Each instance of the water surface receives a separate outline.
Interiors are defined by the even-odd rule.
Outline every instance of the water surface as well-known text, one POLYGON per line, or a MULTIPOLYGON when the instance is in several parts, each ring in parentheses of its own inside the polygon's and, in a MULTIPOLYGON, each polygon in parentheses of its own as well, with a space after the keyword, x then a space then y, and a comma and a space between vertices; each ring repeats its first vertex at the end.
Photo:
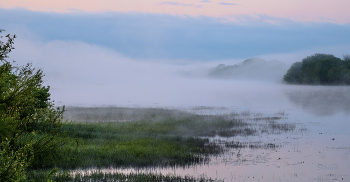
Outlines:
POLYGON ((239 136, 231 138, 221 138, 215 137, 211 140, 222 139, 228 141, 237 141, 249 143, 275 144, 282 147, 272 148, 231 148, 222 155, 212 156, 210 164, 195 165, 184 168, 178 167, 136 169, 132 168, 122 169, 104 169, 113 171, 126 172, 153 172, 165 174, 188 175, 197 177, 204 176, 227 181, 329 181, 338 180, 349 181, 350 161, 350 86, 301 86, 264 83, 253 84, 244 82, 222 81, 210 81, 196 82, 197 87, 184 87, 194 81, 188 80, 179 91, 174 88, 162 88, 160 94, 141 93, 136 98, 126 95, 118 104, 110 101, 106 104, 130 107, 154 107, 179 109, 199 114, 216 114, 249 113, 244 116, 236 116, 244 118, 252 123, 265 122, 249 120, 260 116, 269 117, 280 116, 279 123, 292 123, 296 124, 294 131, 270 133, 264 133, 254 136, 239 136), (142 96, 148 99, 138 99, 142 96))

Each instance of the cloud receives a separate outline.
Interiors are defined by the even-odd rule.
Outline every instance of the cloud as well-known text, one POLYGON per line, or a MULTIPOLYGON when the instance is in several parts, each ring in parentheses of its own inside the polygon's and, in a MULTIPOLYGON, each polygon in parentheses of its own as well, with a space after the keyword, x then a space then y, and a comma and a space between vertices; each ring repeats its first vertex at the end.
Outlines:
POLYGON ((205 0, 203 0, 201 1, 199 2, 211 2, 213 1, 205 0))
POLYGON ((203 6, 201 5, 190 4, 175 2, 162 2, 158 4, 161 5, 167 5, 180 6, 184 6, 191 7, 200 8, 203 6))
MULTIPOLYGON (((134 13, 136 12, 118 13, 113 12, 99 13, 78 12, 66 14, 37 12, 20 9, 8 10, 0 8, 0 17, 7 17, 1 21, 1 28, 6 30, 6 33, 17 34, 19 39, 34 36, 33 40, 48 42, 56 40, 65 41, 76 41, 106 47, 132 59, 158 59, 202 61, 208 61, 238 59, 245 59, 261 55, 284 54, 293 53, 308 49, 315 49, 319 47, 350 46, 348 32, 350 32, 350 24, 343 25, 328 23, 298 22, 264 15, 247 16, 238 16, 232 17, 237 22, 227 22, 220 18, 204 17, 175 16, 164 14, 134 13)), ((323 53, 333 54, 334 50, 328 49, 322 49, 323 53)), ((342 54, 349 54, 346 49, 341 49, 342 54)))
POLYGON ((222 5, 237 5, 239 4, 233 3, 220 2, 219 4, 222 5))

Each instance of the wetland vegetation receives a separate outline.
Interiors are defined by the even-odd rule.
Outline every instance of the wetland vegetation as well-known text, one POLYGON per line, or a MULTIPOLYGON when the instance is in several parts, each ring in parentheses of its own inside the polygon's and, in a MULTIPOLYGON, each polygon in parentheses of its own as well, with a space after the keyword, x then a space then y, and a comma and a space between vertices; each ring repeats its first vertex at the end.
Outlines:
MULTIPOLYGON (((65 123, 62 128, 68 137, 73 138, 78 138, 79 150, 73 150, 72 157, 77 156, 75 161, 71 163, 55 164, 64 167, 95 167, 126 166, 168 165, 177 164, 187 164, 205 161, 205 155, 219 153, 216 149, 207 145, 208 139, 198 137, 203 136, 214 136, 220 133, 219 131, 229 128, 240 128, 247 124, 239 120, 229 120, 219 116, 210 116, 188 115, 176 119, 171 117, 161 121, 146 120, 119 122, 81 122, 73 121, 65 123)), ((159 114, 164 111, 164 109, 159 109, 159 114)), ((232 135, 235 135, 234 130, 232 129, 232 135)))
POLYGON ((292 124, 278 124, 278 120, 283 118, 282 114, 272 117, 268 117, 248 112, 234 113, 223 115, 200 115, 178 110, 162 108, 133 108, 111 107, 92 107, 88 108, 76 107, 67 107, 65 118, 66 122, 63 122, 62 130, 64 134, 64 139, 72 142, 59 149, 57 159, 46 164, 46 168, 29 170, 28 178, 37 180, 43 176, 49 176, 50 171, 44 169, 59 168, 58 172, 48 178, 56 181, 75 180, 86 181, 96 179, 100 180, 104 179, 119 180, 128 179, 134 181, 143 178, 152 181, 161 179, 165 181, 211 181, 211 178, 196 178, 192 176, 180 176, 156 174, 124 174, 116 173, 110 174, 106 172, 96 171, 90 174, 73 174, 69 171, 75 169, 88 170, 92 168, 119 168, 128 167, 139 168, 152 167, 181 166, 186 167, 192 165, 205 164, 210 161, 210 157, 222 154, 230 148, 278 148, 282 146, 271 143, 250 142, 251 143, 228 140, 223 139, 229 137, 256 135, 262 132, 287 131, 294 129, 292 124), (218 140, 210 139, 216 137, 223 138, 218 140), (89 113, 88 117, 83 113, 89 113), (77 120, 69 120, 73 117, 77 120), (148 118, 147 121, 141 118, 148 118), (136 119, 131 122, 131 118, 136 119))

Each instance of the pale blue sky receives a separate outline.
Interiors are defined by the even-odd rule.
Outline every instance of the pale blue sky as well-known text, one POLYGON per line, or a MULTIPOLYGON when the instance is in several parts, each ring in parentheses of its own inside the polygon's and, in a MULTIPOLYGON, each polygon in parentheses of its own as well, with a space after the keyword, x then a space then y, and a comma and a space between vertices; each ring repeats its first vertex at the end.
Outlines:
POLYGON ((6 33, 17 34, 19 39, 33 39, 37 41, 48 42, 55 40, 70 41, 77 41, 100 46, 113 50, 129 58, 142 59, 192 60, 203 61, 214 61, 226 59, 243 59, 273 54, 288 54, 300 51, 320 48, 324 47, 341 46, 346 48, 335 53, 331 50, 320 53, 339 54, 349 54, 350 40, 350 24, 338 24, 326 22, 303 22, 261 15, 236 17, 241 21, 235 22, 229 22, 219 18, 202 16, 196 17, 149 13, 131 12, 116 12, 90 13, 81 11, 70 13, 39 12, 22 9, 0 9, 0 16, 5 18, 1 22, 0 28, 5 29, 6 33))

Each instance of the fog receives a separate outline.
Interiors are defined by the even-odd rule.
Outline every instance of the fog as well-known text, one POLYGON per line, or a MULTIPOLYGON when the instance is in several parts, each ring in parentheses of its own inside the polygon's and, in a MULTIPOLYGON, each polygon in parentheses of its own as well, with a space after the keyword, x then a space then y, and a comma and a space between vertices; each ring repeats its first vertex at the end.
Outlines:
POLYGON ((312 114, 332 115, 338 112, 349 113, 349 98, 345 95, 350 92, 349 87, 335 87, 331 89, 324 89, 328 87, 295 86, 282 83, 283 74, 290 65, 290 61, 268 60, 257 60, 259 64, 246 64, 244 59, 221 60, 208 62, 188 60, 181 60, 131 59, 113 50, 100 46, 74 41, 52 41, 45 43, 22 39, 17 39, 15 45, 16 49, 9 54, 9 60, 15 60, 20 66, 32 61, 34 66, 42 68, 46 74, 44 78, 45 84, 51 86, 51 97, 57 105, 76 106, 105 106, 142 107, 168 107, 179 108, 197 106, 226 107, 232 110, 253 110, 273 113, 282 110, 300 109, 312 114), (233 68, 226 72, 222 72, 222 68, 233 68))
POLYGON ((296 88, 291 88, 284 91, 288 97, 290 101, 298 107, 302 107, 306 111, 313 114, 321 116, 330 116, 336 114, 337 112, 341 112, 349 114, 350 112, 350 90, 349 86, 304 86, 304 89, 296 88))
POLYGON ((205 68, 201 67, 194 70, 181 72, 183 75, 189 77, 197 77, 208 78, 225 79, 239 80, 252 81, 267 81, 279 83, 283 82, 283 77, 286 73, 289 68, 287 64, 277 60, 273 60, 267 61, 263 59, 255 58, 250 58, 240 63, 232 65, 219 64, 218 66, 211 68, 205 68))
POLYGON ((52 99, 59 103, 67 105, 140 105, 147 106, 156 104, 169 105, 189 104, 192 105, 202 104, 207 105, 208 100, 202 98, 213 98, 212 94, 218 90, 227 89, 231 90, 230 82, 224 81, 201 79, 189 79, 181 77, 178 73, 182 71, 191 70, 201 66, 211 66, 219 63, 213 62, 208 63, 197 61, 192 62, 185 60, 134 60, 126 57, 110 49, 80 42, 68 41, 52 41, 47 43, 28 41, 21 39, 16 42, 16 50, 10 54, 10 60, 14 60, 20 65, 32 62, 34 66, 42 68, 46 74, 44 78, 46 84, 51 86, 52 99))

